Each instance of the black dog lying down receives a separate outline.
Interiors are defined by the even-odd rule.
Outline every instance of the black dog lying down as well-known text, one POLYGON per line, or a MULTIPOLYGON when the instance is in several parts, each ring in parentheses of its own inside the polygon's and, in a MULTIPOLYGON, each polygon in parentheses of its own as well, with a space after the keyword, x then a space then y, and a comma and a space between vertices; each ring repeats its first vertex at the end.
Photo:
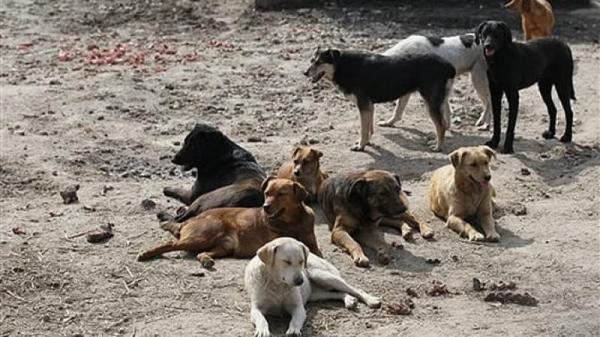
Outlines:
MULTIPOLYGON (((263 205, 264 198, 260 185, 267 175, 249 152, 236 144, 217 129, 204 124, 197 124, 191 132, 187 135, 181 148, 171 161, 175 164, 181 165, 185 171, 196 168, 197 172, 196 180, 190 191, 173 187, 166 187, 163 191, 164 195, 177 199, 190 207, 185 212, 177 216, 174 220, 181 222, 208 209, 223 207, 258 207, 263 205)), ((159 214, 160 220, 172 220, 165 214, 159 214)))
POLYGON ((485 144, 495 149, 499 145, 501 130, 501 103, 502 95, 506 94, 509 105, 509 117, 503 153, 513 153, 514 130, 518 113, 519 95, 519 90, 531 86, 537 82, 541 96, 548 109, 549 119, 549 129, 543 133, 543 137, 547 139, 553 138, 555 134, 556 116, 557 111, 552 99, 551 90, 555 87, 565 113, 566 121, 565 131, 560 141, 569 143, 572 139, 572 127, 573 113, 571 109, 570 99, 575 99, 572 77, 574 67, 572 53, 567 44, 555 38, 541 38, 532 40, 526 43, 513 42, 511 31, 505 23, 500 21, 488 21, 480 24, 476 31, 476 43, 483 43, 484 55, 488 64, 488 76, 490 88, 492 105, 494 130, 492 139, 485 144))
POLYGON ((434 150, 440 150, 444 140, 444 135, 449 126, 443 114, 449 114, 449 111, 442 111, 455 75, 455 69, 450 63, 433 54, 415 54, 396 56, 386 56, 378 54, 352 51, 341 51, 333 49, 323 50, 317 49, 305 75, 311 77, 314 83, 324 77, 335 84, 345 95, 350 97, 357 105, 360 113, 361 125, 361 136, 359 142, 351 149, 357 151, 363 151, 373 133, 374 103, 378 103, 392 101, 411 92, 418 91, 426 102, 430 116, 436 127, 437 141, 434 150))

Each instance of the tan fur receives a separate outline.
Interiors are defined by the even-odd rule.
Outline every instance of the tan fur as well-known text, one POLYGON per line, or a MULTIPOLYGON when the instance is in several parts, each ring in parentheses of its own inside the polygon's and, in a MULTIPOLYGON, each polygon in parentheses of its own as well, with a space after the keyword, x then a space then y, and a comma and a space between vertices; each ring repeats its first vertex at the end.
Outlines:
POLYGON ((551 36, 555 22, 551 4, 545 0, 512 0, 504 6, 508 8, 516 10, 521 14, 522 23, 522 27, 524 34, 524 39, 529 40, 535 38, 551 36))
POLYGON ((500 237, 495 228, 495 224, 492 215, 492 199, 495 193, 492 185, 484 179, 487 175, 491 178, 489 166, 490 159, 495 156, 495 152, 487 146, 479 146, 477 147, 464 147, 452 152, 449 156, 452 164, 438 169, 434 172, 427 192, 428 204, 433 213, 439 217, 446 220, 446 226, 460 235, 466 237, 470 240, 482 240, 497 241, 500 237), (467 220, 475 217, 480 224, 485 236, 478 232, 467 220))
POLYGON ((314 200, 321 184, 328 176, 328 175, 320 170, 320 159, 324 154, 320 151, 310 147, 298 146, 293 149, 291 161, 284 163, 278 172, 278 177, 292 180, 300 184, 309 192, 310 200, 314 200))
POLYGON ((241 258, 248 258, 253 256, 261 246, 273 239, 285 236, 293 237, 306 244, 312 253, 322 257, 314 232, 314 214, 311 208, 304 205, 303 200, 307 197, 307 193, 302 186, 287 179, 277 179, 269 176, 262 185, 265 197, 265 203, 262 208, 219 208, 206 211, 182 223, 180 227, 172 226, 163 226, 163 228, 170 231, 175 235, 175 230, 178 230, 178 239, 161 244, 137 256, 139 261, 147 260, 167 252, 181 250, 197 253, 197 259, 206 267, 211 267, 214 263, 213 259, 230 256, 241 258))

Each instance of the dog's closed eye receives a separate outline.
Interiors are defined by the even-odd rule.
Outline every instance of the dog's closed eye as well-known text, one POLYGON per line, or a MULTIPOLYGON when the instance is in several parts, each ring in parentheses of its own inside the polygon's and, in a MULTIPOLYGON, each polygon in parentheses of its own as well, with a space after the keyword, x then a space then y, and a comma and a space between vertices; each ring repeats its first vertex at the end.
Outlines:
POLYGON ((292 265, 292 262, 288 260, 284 260, 282 261, 288 265, 292 265))

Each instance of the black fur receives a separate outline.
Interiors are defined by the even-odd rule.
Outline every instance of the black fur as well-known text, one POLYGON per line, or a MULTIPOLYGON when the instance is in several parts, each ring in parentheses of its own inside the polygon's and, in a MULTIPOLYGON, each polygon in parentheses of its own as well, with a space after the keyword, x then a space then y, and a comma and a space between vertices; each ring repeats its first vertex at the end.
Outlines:
POLYGON ((190 191, 172 187, 165 188, 163 192, 166 196, 173 197, 190 206, 187 211, 177 216, 176 220, 180 222, 185 220, 208 209, 222 207, 257 207, 263 205, 264 199, 260 186, 266 175, 264 171, 249 152, 236 144, 217 129, 205 124, 197 124, 193 130, 186 136, 183 146, 174 157, 172 163, 183 166, 184 171, 196 168, 197 172, 196 180, 190 191))
POLYGON ((495 149, 500 142, 501 130, 501 100, 504 93, 509 103, 509 118, 503 152, 512 154, 513 150, 514 131, 518 112, 519 96, 519 90, 538 83, 539 91, 548 110, 549 118, 549 129, 542 134, 545 139, 554 138, 557 111, 552 100, 551 91, 554 85, 565 113, 566 123, 565 131, 560 140, 569 143, 572 139, 572 126, 573 114, 570 103, 570 99, 575 99, 573 84, 573 58, 569 46, 556 38, 545 38, 535 39, 526 43, 513 42, 510 30, 504 22, 498 21, 488 21, 479 25, 476 31, 476 41, 482 44, 488 67, 488 77, 492 101, 494 130, 492 139, 485 144, 495 149))
POLYGON ((471 48, 475 39, 474 35, 472 34, 463 34, 465 35, 460 35, 459 38, 461 42, 465 47, 466 48, 471 48))
POLYGON ((426 36, 426 37, 431 44, 435 47, 438 47, 445 42, 444 41, 441 37, 426 36))

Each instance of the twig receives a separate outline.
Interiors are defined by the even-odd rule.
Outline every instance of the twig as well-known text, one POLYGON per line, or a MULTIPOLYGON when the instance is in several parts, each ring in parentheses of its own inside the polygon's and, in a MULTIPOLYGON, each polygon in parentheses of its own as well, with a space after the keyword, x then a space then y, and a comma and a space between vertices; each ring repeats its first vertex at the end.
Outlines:
POLYGON ((127 284, 127 282, 123 279, 121 279, 126 289, 126 292, 129 293, 130 293, 130 289, 127 284))
POLYGON ((96 230, 95 228, 94 230, 90 230, 76 234, 69 236, 65 236, 65 238, 69 240, 72 239, 83 236, 84 235, 88 234, 96 230))
POLYGON ((148 230, 146 230, 142 232, 133 236, 127 238, 127 240, 131 240, 142 236, 147 233, 148 233, 148 230))
POLYGON ((6 293, 11 296, 19 300, 24 302, 29 303, 29 301, 15 294, 9 290, 5 290, 6 293))
POLYGON ((124 266, 125 269, 133 280, 134 276, 130 270, 127 266, 124 266))

